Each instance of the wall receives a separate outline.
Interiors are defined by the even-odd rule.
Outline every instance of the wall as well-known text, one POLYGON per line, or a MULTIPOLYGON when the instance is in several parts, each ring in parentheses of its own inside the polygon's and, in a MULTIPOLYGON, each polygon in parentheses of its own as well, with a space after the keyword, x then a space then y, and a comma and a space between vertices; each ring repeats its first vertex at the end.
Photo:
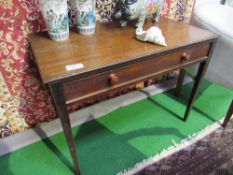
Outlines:
MULTIPOLYGON (((195 25, 202 28, 212 31, 219 34, 218 42, 216 43, 212 58, 208 67, 207 71, 205 75, 205 79, 222 85, 231 89, 233 89, 233 76, 232 78, 233 71, 232 66, 233 62, 232 55, 233 54, 232 47, 233 46, 232 33, 231 31, 233 23, 229 20, 233 13, 232 7, 228 7, 228 4, 224 5, 221 5, 222 0, 214 2, 220 5, 214 5, 213 7, 214 1, 210 0, 201 1, 203 0, 197 0, 197 3, 194 9, 193 19, 191 20, 191 24, 195 25), (201 4, 208 4, 204 6, 201 4), (214 6, 214 10, 212 10, 213 8, 214 6)), ((196 71, 197 67, 187 70, 192 74, 196 71)))
POLYGON ((213 4, 214 3, 218 3, 218 4, 223 0, 196 0, 195 4, 198 5, 202 4, 203 3, 209 3, 213 4))

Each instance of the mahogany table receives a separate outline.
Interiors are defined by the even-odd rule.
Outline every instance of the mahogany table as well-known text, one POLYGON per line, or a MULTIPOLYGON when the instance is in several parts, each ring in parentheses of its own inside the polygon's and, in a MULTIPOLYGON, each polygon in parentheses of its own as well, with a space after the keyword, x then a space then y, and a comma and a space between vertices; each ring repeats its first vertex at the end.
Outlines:
MULTIPOLYGON (((80 174, 74 141, 73 141, 69 116, 66 106, 67 104, 105 94, 123 87, 134 84, 153 77, 153 78, 174 70, 181 69, 181 73, 178 80, 176 89, 178 94, 181 88, 184 73, 183 68, 196 64, 200 64, 184 116, 184 120, 187 120, 200 84, 207 68, 215 43, 217 39, 217 35, 205 30, 200 29, 186 24, 181 24, 167 19, 161 18, 160 22, 156 25, 160 27, 165 37, 168 47, 163 47, 149 43, 141 42, 135 39, 135 29, 132 27, 120 28, 114 23, 106 25, 97 25, 95 34, 88 36, 80 35, 75 32, 71 31, 69 40, 62 42, 56 42, 49 39, 46 32, 32 34, 30 37, 31 46, 43 83, 49 87, 53 98, 57 114, 60 119, 74 164, 75 173, 80 174)), ((149 21, 144 28, 154 25, 149 21)))

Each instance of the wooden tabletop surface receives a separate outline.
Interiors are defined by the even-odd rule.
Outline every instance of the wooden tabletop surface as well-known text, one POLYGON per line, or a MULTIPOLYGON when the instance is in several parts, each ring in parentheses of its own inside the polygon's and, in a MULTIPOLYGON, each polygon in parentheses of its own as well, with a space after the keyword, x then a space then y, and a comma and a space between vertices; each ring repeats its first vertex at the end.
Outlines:
POLYGON ((138 41, 135 37, 135 29, 131 26, 124 28, 118 27, 115 23, 109 24, 97 24, 95 34, 87 36, 81 35, 74 31, 70 31, 70 36, 69 40, 61 42, 53 41, 49 39, 47 32, 31 34, 30 39, 32 50, 38 66, 41 77, 44 83, 50 83, 54 81, 58 81, 62 79, 85 74, 92 72, 92 73, 97 72, 115 65, 126 64, 127 62, 138 61, 142 61, 142 59, 148 59, 158 54, 164 53, 181 47, 207 41, 218 38, 216 34, 185 24, 178 23, 164 18, 161 18, 158 24, 154 24, 149 21, 145 26, 146 29, 153 25, 160 27, 165 38, 168 46, 164 47, 149 43, 138 41))

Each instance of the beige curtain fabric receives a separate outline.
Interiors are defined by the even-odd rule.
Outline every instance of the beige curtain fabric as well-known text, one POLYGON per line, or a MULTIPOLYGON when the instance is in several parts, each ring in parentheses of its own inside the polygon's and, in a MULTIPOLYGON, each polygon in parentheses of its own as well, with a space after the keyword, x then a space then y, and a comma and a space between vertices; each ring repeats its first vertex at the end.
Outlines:
POLYGON ((188 23, 190 19, 193 7, 195 3, 195 0, 167 0, 165 5, 166 9, 169 9, 165 15, 166 16, 170 19, 172 19, 180 22, 184 22, 188 23))

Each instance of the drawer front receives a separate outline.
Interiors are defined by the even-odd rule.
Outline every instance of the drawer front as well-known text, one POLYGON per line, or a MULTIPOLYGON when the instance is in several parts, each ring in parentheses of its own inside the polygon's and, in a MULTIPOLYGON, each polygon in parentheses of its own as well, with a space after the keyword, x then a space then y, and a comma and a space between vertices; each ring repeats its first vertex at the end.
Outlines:
POLYGON ((207 57, 210 45, 206 44, 204 45, 196 46, 190 49, 183 50, 157 57, 153 59, 147 60, 139 63, 135 63, 131 65, 124 66, 120 68, 94 75, 85 78, 64 83, 64 94, 66 98, 67 103, 71 103, 78 100, 85 98, 119 87, 129 84, 141 81, 148 78, 155 76, 183 67, 205 60, 207 57))

